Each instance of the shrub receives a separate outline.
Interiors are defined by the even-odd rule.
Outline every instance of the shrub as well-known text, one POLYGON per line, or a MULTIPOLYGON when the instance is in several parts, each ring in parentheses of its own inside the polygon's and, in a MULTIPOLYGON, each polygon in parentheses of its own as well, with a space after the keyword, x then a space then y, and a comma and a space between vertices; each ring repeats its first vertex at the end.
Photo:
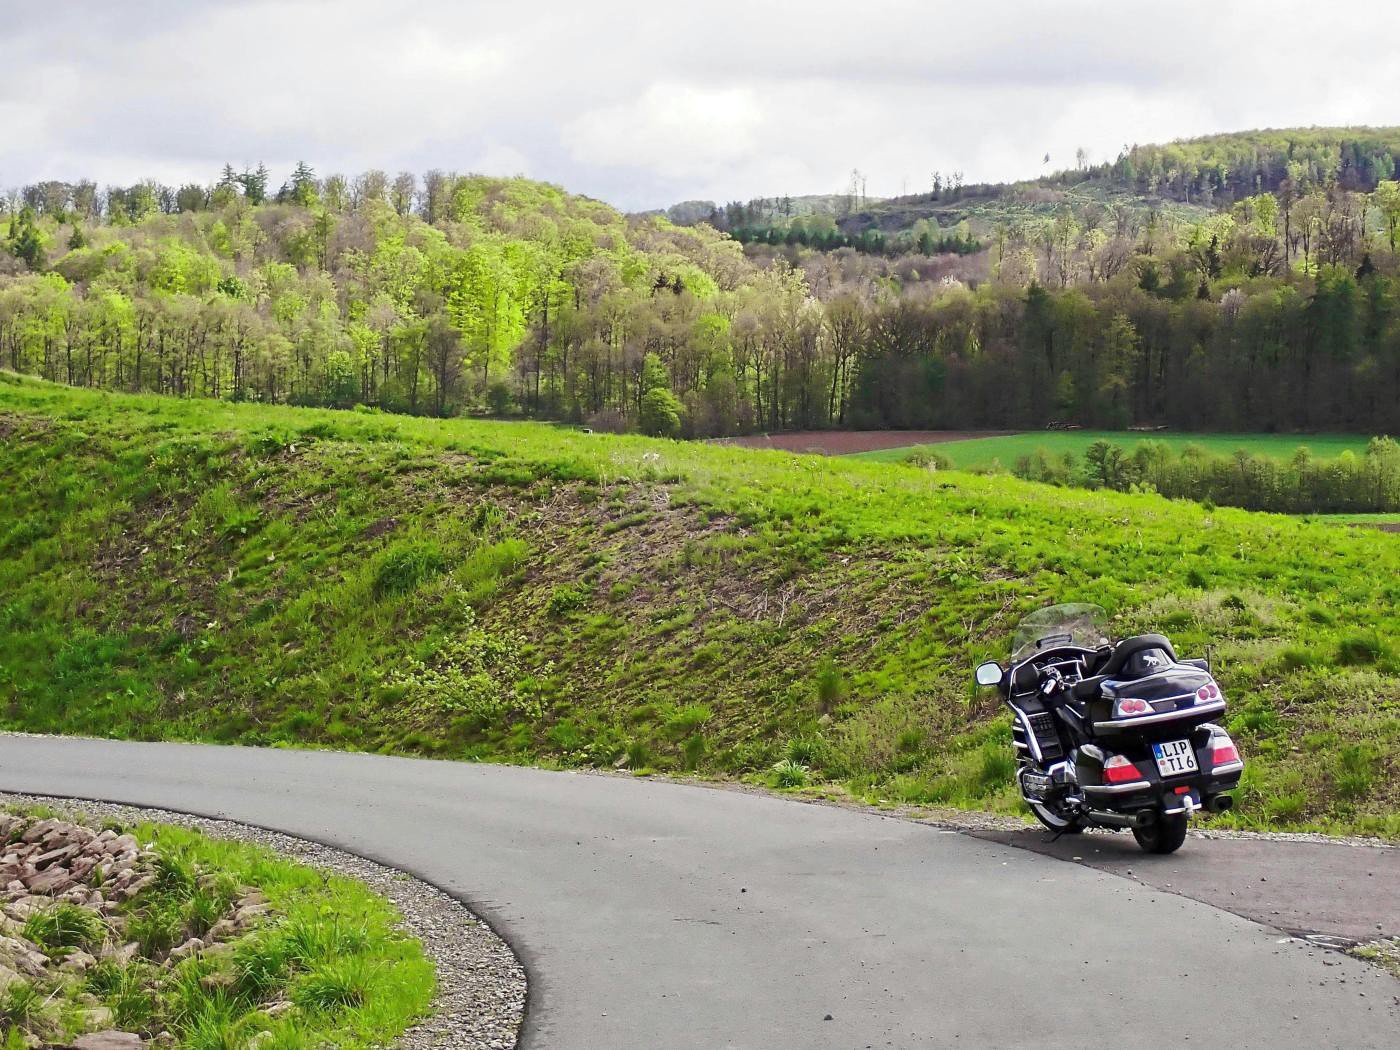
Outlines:
POLYGON ((1339 665, 1347 666, 1372 665, 1378 663, 1386 653, 1386 647, 1378 633, 1363 634, 1359 633, 1346 636, 1339 640, 1336 653, 1336 660, 1339 665))
POLYGON ((345 1006, 356 1006, 363 1003, 374 976, 374 966, 363 958, 352 956, 330 960, 316 967, 299 979, 293 990, 292 1001, 305 1010, 327 1010, 345 1006))
POLYGON ((909 465, 931 470, 947 470, 952 468, 952 462, 946 457, 930 449, 922 448, 916 448, 908 453, 903 457, 902 462, 909 465))
POLYGON ((786 758, 793 763, 806 766, 819 764, 824 748, 823 742, 818 738, 810 737, 797 737, 789 741, 786 748, 786 758))
POLYGON ((142 954, 152 958, 167 952, 180 941, 183 930, 183 922, 178 910, 167 904, 148 907, 131 918, 128 925, 128 935, 137 943, 142 954))
POLYGON ((69 903, 59 903, 30 914, 24 923, 23 934, 29 940, 48 949, 71 948, 92 948, 101 944, 105 934, 105 926, 98 915, 82 907, 69 903))
POLYGON ((788 759, 784 759, 774 764, 770 769, 769 778, 770 785, 777 788, 797 788, 807 786, 810 781, 810 772, 807 766, 788 759))
POLYGON ((439 547, 433 543, 417 541, 397 544, 384 552, 377 561, 373 573, 372 593, 375 598, 381 600, 387 597, 406 594, 416 589, 421 583, 443 571, 445 560, 439 547))
POLYGON ((977 774, 979 785, 983 791, 993 790, 1010 782, 1015 771, 1015 758, 1010 748, 996 742, 990 742, 982 746, 980 754, 980 762, 977 774))
POLYGON ((32 1028, 43 1016, 45 1011, 45 997, 31 982, 22 979, 14 981, 0 993, 0 1024, 32 1028))
POLYGON ((842 670, 834 663, 828 660, 823 662, 816 675, 816 688, 819 707, 823 713, 828 713, 845 697, 847 686, 842 670))
POLYGON ((678 740, 696 731, 713 717, 712 709, 702 704, 681 706, 673 711, 666 720, 664 730, 671 739, 678 740))
POLYGON ((587 592, 568 585, 555 588, 546 603, 546 611, 552 617, 560 617, 583 606, 587 599, 587 592))
POLYGON ((1369 794, 1373 783, 1373 772, 1376 756, 1373 749, 1365 745, 1353 745, 1343 748, 1339 753, 1337 759, 1337 772, 1334 779, 1336 792, 1340 797, 1351 800, 1362 798, 1369 794))
POLYGON ((642 432, 648 435, 660 437, 678 437, 681 431, 683 410, 679 399, 670 391, 660 386, 647 391, 642 397, 639 409, 639 424, 642 432))
POLYGON ((697 734, 686 739, 682 745, 682 759, 684 767, 687 771, 695 771, 701 763, 707 751, 707 745, 703 735, 697 734))

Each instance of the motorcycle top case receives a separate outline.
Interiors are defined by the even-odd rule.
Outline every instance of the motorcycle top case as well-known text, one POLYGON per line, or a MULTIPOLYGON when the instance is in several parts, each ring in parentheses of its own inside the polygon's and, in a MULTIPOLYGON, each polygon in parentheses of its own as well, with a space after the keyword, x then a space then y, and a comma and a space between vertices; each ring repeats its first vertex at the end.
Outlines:
POLYGON ((1224 709, 1223 696, 1209 673, 1190 666, 1174 664, 1168 668, 1140 678, 1125 680, 1108 680, 1102 683, 1100 699, 1092 705, 1091 718, 1098 733, 1135 732, 1148 739, 1165 738, 1217 717, 1224 709), (1141 699, 1151 706, 1151 716, 1178 714, 1178 717, 1161 718, 1125 717, 1114 719, 1113 712, 1116 701, 1130 698, 1141 699))

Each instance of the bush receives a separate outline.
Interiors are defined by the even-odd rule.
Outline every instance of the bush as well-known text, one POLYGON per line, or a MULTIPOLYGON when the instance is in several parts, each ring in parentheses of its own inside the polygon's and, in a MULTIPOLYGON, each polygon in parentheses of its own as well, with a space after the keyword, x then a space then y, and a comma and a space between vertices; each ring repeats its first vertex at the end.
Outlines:
POLYGON ((671 739, 680 739, 693 733, 713 717, 713 710, 704 704, 682 706, 674 710, 666 720, 664 730, 671 739))
POLYGON ((642 432, 650 436, 674 438, 680 436, 682 407, 676 396, 667 389, 656 387, 646 392, 641 399, 639 415, 639 424, 642 432))
POLYGON ((374 976, 373 965, 362 958, 352 956, 328 961, 314 968, 296 983, 292 996, 293 1002, 304 1009, 327 1010, 339 1007, 361 1005, 374 976))
POLYGON ((546 603, 546 611, 552 617, 559 617, 577 609, 584 605, 588 596, 586 592, 578 588, 566 585, 555 588, 546 603))
POLYGON ((59 903, 30 914, 23 925, 23 935, 36 944, 49 949, 72 948, 92 948, 100 945, 104 939, 105 927, 99 916, 83 907, 69 903, 59 903))
POLYGON ((769 780, 771 786, 778 788, 796 788, 808 786, 810 780, 810 772, 807 766, 801 764, 788 759, 784 759, 774 764, 770 769, 769 780))
POLYGON ((813 766, 820 762, 824 746, 820 739, 809 737, 797 737, 789 741, 786 750, 786 756, 789 761, 804 766, 813 766))
POLYGON ((411 592, 423 582, 441 572, 445 566, 445 560, 441 551, 435 544, 419 541, 398 544, 390 548, 381 555, 374 568, 372 590, 374 598, 378 600, 411 592))
POLYGON ((1343 748, 1339 753, 1337 760, 1337 772, 1334 779, 1336 793, 1344 799, 1353 800, 1363 798, 1369 794, 1373 784, 1376 755, 1373 749, 1365 745, 1354 745, 1343 748))
POLYGON ((1336 660, 1339 665, 1346 666, 1372 665, 1378 663, 1386 654, 1386 646, 1377 632, 1369 634, 1356 634, 1345 636, 1337 643, 1336 660))
POLYGON ((931 470, 947 470, 952 468, 952 462, 947 457, 927 448, 917 448, 907 453, 902 459, 903 463, 913 466, 931 470))

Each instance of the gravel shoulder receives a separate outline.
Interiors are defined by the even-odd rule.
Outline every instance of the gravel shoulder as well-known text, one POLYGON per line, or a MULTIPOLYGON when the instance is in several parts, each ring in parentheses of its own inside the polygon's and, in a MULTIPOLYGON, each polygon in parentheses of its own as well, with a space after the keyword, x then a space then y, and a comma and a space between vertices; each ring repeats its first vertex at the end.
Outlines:
POLYGON ((212 837, 260 845, 317 868, 360 880, 394 903, 402 913, 404 929, 420 940, 436 968, 438 985, 432 1015, 405 1033, 396 1050, 511 1050, 516 1047, 525 1009, 527 986, 525 970, 506 943, 466 907, 438 889, 403 872, 328 846, 237 822, 197 817, 169 810, 0 792, 0 805, 45 806, 69 817, 110 818, 127 823, 148 821, 193 829, 212 837))

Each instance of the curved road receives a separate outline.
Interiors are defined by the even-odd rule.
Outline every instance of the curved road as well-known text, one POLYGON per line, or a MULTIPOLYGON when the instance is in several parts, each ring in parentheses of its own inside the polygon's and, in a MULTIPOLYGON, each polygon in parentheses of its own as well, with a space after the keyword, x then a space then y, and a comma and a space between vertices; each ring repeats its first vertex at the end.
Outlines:
POLYGON ((254 823, 329 843, 411 871, 472 904, 505 935, 530 970, 531 994, 523 1046, 556 1050, 824 1050, 896 1047, 1214 1047, 1395 1047, 1400 1029, 1396 982, 1359 962, 1301 944, 1251 920, 1112 874, 1022 849, 897 819, 749 794, 620 778, 358 755, 22 737, 0 737, 0 789, 151 805, 254 823))

